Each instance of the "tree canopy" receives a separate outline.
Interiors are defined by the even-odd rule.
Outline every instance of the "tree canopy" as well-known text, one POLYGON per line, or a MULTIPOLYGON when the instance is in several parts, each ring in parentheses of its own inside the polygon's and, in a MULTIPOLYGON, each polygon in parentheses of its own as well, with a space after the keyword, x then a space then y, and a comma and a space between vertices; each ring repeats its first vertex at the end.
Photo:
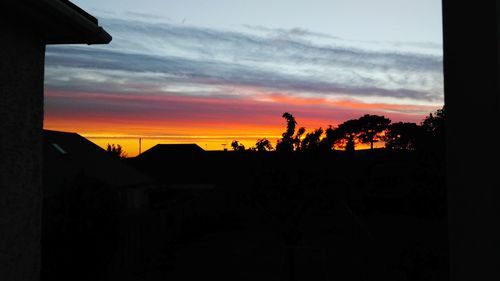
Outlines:
POLYGON ((404 122, 398 122, 389 125, 385 138, 386 144, 386 148, 390 149, 407 150, 415 150, 419 148, 421 144, 422 134, 422 127, 421 127, 414 123, 404 122))
POLYGON ((358 119, 357 126, 358 124, 358 136, 357 136, 361 143, 370 143, 370 149, 373 150, 373 144, 378 141, 383 140, 383 134, 386 130, 391 122, 391 120, 383 116, 366 114, 358 119))
POLYGON ((323 133, 323 129, 321 127, 309 133, 307 133, 300 143, 300 150, 305 151, 318 151, 320 147, 320 145, 321 137, 323 133))
POLYGON ((120 144, 114 145, 116 144, 111 144, 111 145, 108 143, 106 151, 111 155, 118 157, 123 158, 127 157, 128 154, 123 150, 120 144))
POLYGON ((336 140, 335 144, 341 148, 343 148, 347 151, 354 151, 357 138, 360 128, 360 124, 358 119, 352 119, 342 123, 335 129, 339 137, 336 140))
POLYGON ((273 150, 273 147, 269 140, 264 138, 265 139, 260 139, 256 142, 255 147, 256 150, 259 151, 269 151, 273 150))
MULTIPOLYGON (((366 114, 356 119, 351 119, 344 122, 335 127, 330 124, 325 131, 320 127, 314 130, 308 132, 305 127, 300 127, 296 132, 297 122, 294 116, 286 111, 282 116, 286 121, 286 130, 282 134, 282 138, 277 141, 276 150, 281 152, 304 151, 329 151, 337 149, 343 149, 347 151, 355 151, 356 145, 363 144, 369 144, 372 151, 375 143, 383 141, 387 149, 410 150, 426 149, 432 147, 443 148, 444 142, 444 127, 445 107, 429 114, 418 126, 416 123, 404 122, 391 123, 391 120, 382 115, 374 115, 366 114)), ((273 149, 268 139, 261 139, 257 141, 254 150, 263 151, 269 151, 273 149)), ((236 150, 241 150, 238 144, 232 148, 236 150)))
POLYGON ((243 151, 245 150, 245 146, 242 144, 241 144, 236 140, 234 140, 231 144, 232 149, 235 151, 243 151))
MULTIPOLYGON (((287 122, 287 126, 286 131, 282 134, 282 138, 278 142, 276 146, 276 150, 278 151, 285 152, 290 152, 294 150, 294 145, 296 142, 297 137, 294 138, 295 130, 295 129, 297 123, 293 115, 287 112, 285 112, 282 116, 287 122)), ((304 132, 303 130, 302 133, 304 132)))

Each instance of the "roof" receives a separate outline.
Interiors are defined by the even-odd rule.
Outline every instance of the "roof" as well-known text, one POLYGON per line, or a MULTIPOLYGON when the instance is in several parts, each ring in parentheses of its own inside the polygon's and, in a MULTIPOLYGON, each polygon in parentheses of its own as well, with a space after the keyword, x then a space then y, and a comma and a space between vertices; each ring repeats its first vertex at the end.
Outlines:
POLYGON ((67 0, 2 0, 0 4, 0 16, 4 24, 10 25, 17 28, 23 28, 28 31, 35 31, 41 34, 46 44, 107 44, 113 39, 103 28, 98 25, 98 20, 74 4, 67 0))
POLYGON ((174 155, 190 155, 203 153, 205 150, 196 144, 158 144, 153 147, 137 156, 138 158, 157 157, 162 157, 174 155))
POLYGON ((206 183, 206 169, 202 168, 207 166, 205 150, 195 144, 158 144, 136 157, 128 159, 129 163, 138 169, 160 182, 169 184, 176 183, 206 183))
POLYGON ((109 155, 105 150, 83 137, 75 133, 46 130, 43 131, 44 143, 44 180, 46 184, 53 186, 58 186, 73 179, 78 175, 82 174, 88 177, 105 183, 118 188, 123 188, 150 184, 152 180, 142 173, 120 161, 120 159, 109 155))

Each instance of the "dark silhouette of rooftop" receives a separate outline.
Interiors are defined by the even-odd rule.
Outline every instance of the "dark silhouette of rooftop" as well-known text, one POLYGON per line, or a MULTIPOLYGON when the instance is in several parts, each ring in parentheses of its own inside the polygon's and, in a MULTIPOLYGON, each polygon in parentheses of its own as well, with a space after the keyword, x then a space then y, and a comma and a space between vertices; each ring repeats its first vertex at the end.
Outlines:
POLYGON ((196 144, 158 144, 153 147, 137 156, 139 158, 148 158, 152 157, 157 158, 167 157, 171 155, 178 155, 180 154, 185 155, 200 154, 206 151, 196 144))
POLYGON ((149 183, 152 181, 148 177, 109 154, 103 149, 85 138, 76 133, 64 132, 48 130, 44 130, 44 180, 46 186, 53 186, 63 180, 69 180, 77 175, 82 173, 90 177, 101 181, 115 187, 126 187, 149 183))
POLYGON ((7 24, 15 24, 18 28, 35 29, 39 32, 42 33, 47 44, 106 44, 110 42, 112 38, 103 28, 98 25, 98 20, 79 7, 67 0, 5 0, 0 4, 3 11, 8 11, 8 13, 2 13, 3 19, 7 24))

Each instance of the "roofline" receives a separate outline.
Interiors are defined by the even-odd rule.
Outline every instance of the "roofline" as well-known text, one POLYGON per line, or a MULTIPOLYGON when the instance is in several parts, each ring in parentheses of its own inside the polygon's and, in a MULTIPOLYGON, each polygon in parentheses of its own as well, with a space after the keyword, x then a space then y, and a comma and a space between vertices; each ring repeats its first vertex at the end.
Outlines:
POLYGON ((58 0, 60 1, 64 4, 68 6, 72 9, 76 11, 89 20, 93 23, 97 25, 98 23, 98 22, 97 18, 88 13, 84 10, 75 4, 71 2, 68 0, 58 0))
MULTIPOLYGON (((103 28, 98 25, 98 20, 94 17, 89 14, 79 7, 72 3, 66 0, 59 1, 49 0, 38 0, 37 2, 42 5, 44 4, 48 6, 58 13, 63 19, 69 22, 74 22, 77 27, 89 34, 91 34, 94 36, 86 36, 84 44, 85 43, 89 45, 94 44, 106 44, 110 43, 112 39, 111 35, 106 32, 103 28)), ((47 44, 58 44, 60 43, 48 41, 47 44)))
POLYGON ((107 44, 111 42, 112 38, 98 23, 97 19, 73 3, 69 0, 0 0, 0 23, 11 27, 22 28, 28 31, 32 31, 39 32, 45 44, 107 44))

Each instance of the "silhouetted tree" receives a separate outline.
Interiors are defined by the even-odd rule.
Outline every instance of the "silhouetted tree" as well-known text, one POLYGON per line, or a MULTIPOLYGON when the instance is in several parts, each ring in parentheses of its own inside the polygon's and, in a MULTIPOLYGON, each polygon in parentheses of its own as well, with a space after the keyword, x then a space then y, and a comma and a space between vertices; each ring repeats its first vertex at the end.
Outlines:
POLYGON ((347 151, 355 151, 355 145, 357 136, 360 131, 360 124, 358 119, 352 119, 342 123, 334 130, 337 137, 336 138, 335 144, 343 148, 347 151))
POLYGON ((294 135, 295 129, 295 127, 297 123, 295 119, 292 114, 286 112, 281 116, 287 120, 287 130, 283 135, 283 137, 287 137, 290 138, 294 135))
POLYGON ((301 141, 300 150, 305 151, 318 151, 319 149, 320 143, 320 139, 323 133, 323 129, 321 127, 310 133, 307 133, 303 140, 301 141))
POLYGON ((238 149, 239 145, 238 141, 234 140, 231 144, 232 149, 235 151, 238 149))
POLYGON ((319 146, 320 151, 329 151, 333 149, 334 149, 334 144, 338 142, 341 137, 338 130, 334 129, 330 124, 329 126, 325 131, 325 137, 321 139, 319 146))
POLYGON ((425 146, 427 150, 444 151, 445 141, 445 108, 443 105, 442 109, 438 109, 435 113, 431 113, 423 120, 421 124, 425 139, 425 146))
POLYGON ((422 124, 421 124, 425 132, 429 134, 433 137, 439 137, 444 136, 445 106, 444 108, 444 105, 442 109, 438 109, 435 113, 431 113, 423 120, 422 124))
POLYGON ((386 144, 385 143, 386 148, 391 149, 414 150, 419 148, 422 136, 422 127, 421 127, 414 123, 405 122, 398 122, 389 125, 386 134, 385 138, 386 144))
POLYGON ((264 138, 265 139, 259 139, 256 144, 255 147, 256 150, 259 151, 271 151, 273 148, 269 140, 264 138))
POLYGON ((294 142, 295 142, 294 138, 295 128, 297 123, 295 119, 292 114, 286 112, 281 116, 286 119, 287 123, 287 127, 286 131, 282 134, 282 139, 277 142, 276 149, 278 151, 289 152, 293 151, 294 147, 294 142))
POLYGON ((345 146, 345 150, 351 152, 355 150, 355 143, 354 138, 350 137, 350 139, 349 137, 345 146))
POLYGON ((242 144, 240 144, 238 148, 238 151, 244 151, 245 150, 245 146, 242 144))
POLYGON ((301 145, 301 140, 302 136, 305 132, 307 130, 303 127, 300 127, 297 132, 294 138, 294 146, 295 150, 299 150, 301 145))
POLYGON ((124 158, 128 155, 127 154, 122 148, 120 144, 116 145, 115 144, 111 144, 111 145, 108 143, 106 151, 110 154, 117 157, 124 158))
POLYGON ((382 133, 386 130, 388 126, 391 122, 391 120, 383 116, 366 114, 358 119, 359 132, 358 136, 357 136, 361 143, 370 143, 370 149, 373 150, 373 144, 383 139, 382 133))
POLYGON ((241 144, 236 140, 234 140, 231 144, 232 149, 235 151, 243 151, 245 150, 245 146, 242 144, 241 144))

